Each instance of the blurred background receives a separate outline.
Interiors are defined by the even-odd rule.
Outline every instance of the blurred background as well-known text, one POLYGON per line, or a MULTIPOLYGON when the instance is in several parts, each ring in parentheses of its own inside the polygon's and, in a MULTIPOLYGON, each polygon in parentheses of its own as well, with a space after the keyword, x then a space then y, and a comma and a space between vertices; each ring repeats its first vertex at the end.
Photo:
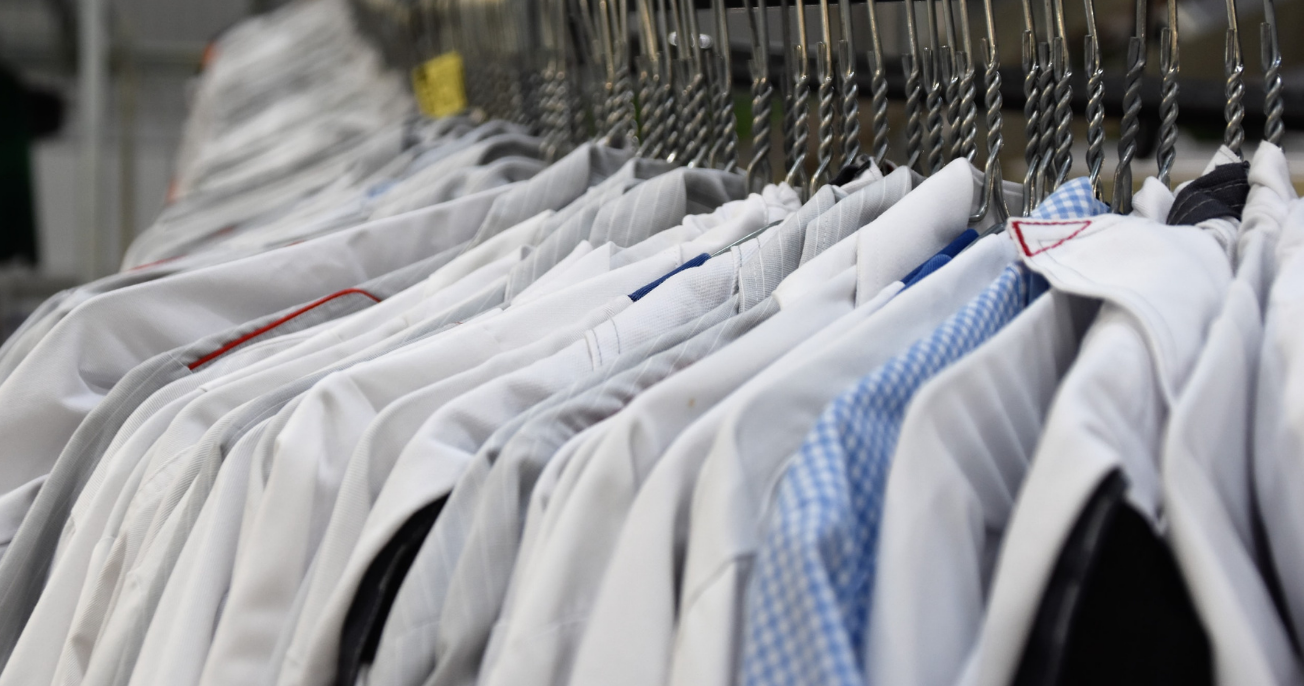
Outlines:
POLYGON ((166 200, 171 172, 187 110, 188 95, 209 42, 225 28, 250 15, 270 9, 275 3, 263 0, 0 0, 0 283, 0 339, 4 338, 42 298, 60 289, 113 271, 129 238, 153 222, 166 200), (99 31, 87 31, 86 15, 98 18, 99 31))
MULTIPOLYGON (((278 0, 0 0, 0 341, 50 292, 115 271, 123 250, 135 234, 150 225, 165 203, 190 93, 210 42, 233 23, 281 4, 278 0)), ((1198 176, 1220 141, 1224 43, 1227 20, 1225 0, 1179 0, 1182 96, 1204 105, 1183 104, 1175 182, 1198 176)), ((1277 0, 1277 10, 1283 55, 1288 126, 1298 125, 1304 111, 1304 0, 1277 0)), ((1252 153, 1262 122, 1260 47, 1261 0, 1239 0, 1237 7, 1247 78, 1247 157, 1252 153)), ((1117 102, 1133 17, 1132 0, 1095 0, 1110 99, 1117 102)), ((1017 91, 1022 8, 1019 0, 995 0, 1001 60, 1017 91)), ((1022 178, 1022 122, 1018 109, 1005 110, 1005 178, 1022 178)), ((905 18, 901 3, 879 3, 887 55, 902 53, 905 18)), ((1074 66, 1080 78, 1085 18, 1081 0, 1064 0, 1074 66)), ((1158 79, 1157 37, 1167 15, 1164 1, 1151 2, 1149 28, 1151 55, 1146 73, 1158 79)), ((1152 138, 1158 121, 1152 107, 1144 123, 1137 181, 1154 171, 1152 138)), ((1289 129, 1283 143, 1296 174, 1304 173, 1304 131, 1289 129)), ((892 106, 893 151, 903 150, 903 103, 894 98, 892 106)), ((1084 173, 1085 120, 1076 117, 1075 175, 1084 173)), ((735 13, 731 19, 736 50, 746 50, 746 19, 735 13)), ((1106 177, 1114 166, 1117 120, 1108 121, 1106 177)), ((739 80, 740 123, 745 137, 749 119, 745 84, 739 80)), ((856 33, 863 51, 868 26, 863 12, 856 11, 856 33)), ((981 27, 981 2, 969 4, 975 27, 981 27)), ((861 106, 862 132, 868 136, 867 106, 861 106)), ((1294 181, 1304 189, 1303 174, 1294 181)))

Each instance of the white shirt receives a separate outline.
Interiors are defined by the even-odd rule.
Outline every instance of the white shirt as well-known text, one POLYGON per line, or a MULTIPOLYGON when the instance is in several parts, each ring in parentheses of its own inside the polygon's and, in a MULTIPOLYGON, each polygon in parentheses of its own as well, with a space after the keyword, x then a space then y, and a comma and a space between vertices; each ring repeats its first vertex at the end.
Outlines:
MULTIPOLYGON (((575 653, 570 683, 581 684, 653 682, 656 674, 664 674, 669 658, 669 637, 673 631, 673 614, 658 612, 667 606, 673 610, 673 570, 661 565, 638 564, 631 571, 639 574, 638 592, 630 594, 618 565, 621 556, 666 551, 669 546, 655 534, 674 529, 674 500, 666 492, 667 476, 677 473, 678 464, 662 468, 686 427, 770 363, 854 308, 855 273, 850 269, 722 350, 647 391, 585 442, 582 449, 591 455, 602 449, 619 451, 600 462, 613 467, 626 464, 632 469, 639 464, 631 459, 641 454, 648 463, 615 479, 601 504, 586 500, 583 492, 567 506, 571 516, 588 515, 585 527, 567 529, 564 521, 552 528, 553 537, 536 534, 528 545, 522 544, 522 557, 513 576, 512 606, 522 597, 535 604, 550 599, 533 591, 537 558, 551 553, 554 538, 574 546, 573 535, 594 536, 595 556, 575 559, 590 569, 576 571, 575 582, 588 587, 586 602, 593 606, 587 622, 570 629, 572 645, 553 646, 575 653), (641 506, 657 508, 661 526, 634 535, 628 532, 642 521, 634 518, 641 506), (606 590, 610 585, 620 589, 612 594, 606 590)), ((544 528, 543 515, 554 520, 554 503, 535 505, 545 492, 539 485, 532 499, 528 527, 544 528)), ((518 610, 513 606, 508 614, 515 630, 518 610)), ((596 466, 590 474, 603 475, 596 466)))
MULTIPOLYGON (((1009 264, 1014 252, 1005 240, 992 236, 975 244, 944 268, 884 304, 875 298, 861 308, 878 310, 815 351, 797 358, 797 350, 778 362, 764 384, 730 407, 700 472, 692 498, 691 523, 669 679, 672 684, 733 684, 741 642, 741 601, 752 559, 758 549, 771 494, 786 465, 827 403, 851 383, 933 329, 981 291, 1009 264)), ((965 217, 953 219, 953 235, 964 229, 965 217)), ((949 205, 967 215, 967 207, 952 201, 949 205)), ((892 210, 909 201, 914 192, 892 210)))
POLYGON ((46 473, 81 419, 127 371, 149 357, 266 314, 281 310, 368 280, 460 242, 449 226, 475 227, 502 188, 434 208, 231 262, 180 274, 100 295, 81 305, 48 333, 0 387, 0 402, 10 408, 0 419, 0 430, 7 439, 5 469, 0 470, 0 493, 8 492, 46 473))
POLYGON ((1038 299, 989 341, 921 387, 905 414, 886 484, 877 550, 876 578, 863 656, 867 679, 873 684, 931 685, 954 684, 979 633, 994 562, 1003 532, 1059 382, 1076 356, 1078 344, 1096 311, 1096 302, 1051 291, 1038 299))
POLYGON ((197 684, 208 652, 229 582, 240 529, 241 513, 245 506, 249 473, 258 442, 266 436, 265 429, 272 420, 265 420, 239 440, 228 455, 169 579, 143 641, 131 678, 131 684, 197 684))
MULTIPOLYGON (((403 460, 419 460, 461 465, 474 454, 480 441, 500 423, 573 380, 576 375, 601 366, 616 353, 636 346, 657 332, 671 328, 714 308, 731 294, 741 250, 736 248, 730 256, 720 257, 665 284, 561 353, 515 374, 505 376, 434 413, 408 445, 386 484, 404 484, 400 492, 421 496, 421 500, 381 498, 376 502, 386 510, 386 519, 377 519, 379 512, 373 512, 351 557, 336 556, 336 564, 320 565, 313 585, 318 591, 310 597, 281 675, 282 683, 315 683, 334 666, 340 625, 353 597, 357 581, 379 549, 415 509, 438 497, 410 491, 411 486, 438 484, 431 479, 398 478, 399 470, 409 470, 403 460), (480 439, 463 446, 463 434, 480 435, 480 439), (292 673, 297 660, 308 663, 299 675, 292 673), (343 584, 338 582, 340 572, 347 574, 343 584), (692 283, 693 287, 679 288, 680 283, 692 283)), ((715 232, 726 243, 761 226, 771 211, 787 211, 781 206, 767 212, 764 203, 744 214, 745 221, 731 223, 729 232, 715 232)), ((670 249, 683 259, 702 250, 696 242, 670 249)), ((639 267, 642 262, 616 271, 639 267)), ((352 548, 340 545, 342 554, 352 548)))
POLYGON ((99 569, 107 550, 99 543, 105 531, 115 532, 123 514, 119 509, 114 516, 116 502, 128 500, 123 495, 135 493, 145 473, 147 462, 140 459, 164 432, 179 413, 202 394, 204 385, 276 354, 314 330, 309 330, 267 340, 239 349, 206 366, 195 374, 172 383, 152 395, 134 411, 105 452, 69 513, 46 585, 16 645, 14 654, 0 677, 0 683, 44 683, 49 681, 80 596, 80 590, 90 569, 99 569))
MULTIPOLYGON (((238 626, 260 616, 242 605, 246 600, 261 604, 279 597, 288 604, 312 555, 331 506, 338 477, 318 471, 321 464, 339 474, 360 433, 374 416, 374 411, 360 415, 355 411, 335 415, 327 422, 320 413, 344 408, 359 409, 376 400, 383 404, 401 394, 488 359, 494 354, 534 342, 541 332, 556 327, 575 327, 574 321, 592 312, 601 322, 630 303, 623 295, 677 266, 685 257, 676 249, 659 256, 569 288, 519 309, 512 308, 480 325, 466 324, 442 335, 358 367, 316 388, 295 413, 304 418, 296 440, 291 425, 278 440, 278 449, 258 518, 263 525, 249 528, 257 534, 247 545, 268 545, 270 550, 284 550, 286 545, 303 546, 299 565, 274 564, 275 569, 262 569, 270 560, 263 556, 245 553, 246 541, 242 538, 239 559, 260 569, 246 572, 239 563, 233 576, 229 613, 224 613, 204 675, 204 683, 225 683, 222 676, 238 669, 267 669, 254 666, 260 659, 227 655, 226 641, 256 633, 259 628, 276 632, 280 626, 260 619, 257 627, 238 626), (312 501, 314 489, 301 491, 301 471, 306 467, 331 484, 319 502, 318 533, 305 539, 286 525, 312 511, 303 505, 312 501), (274 585, 286 573, 295 575, 288 597, 256 590, 274 585), (322 429, 354 432, 351 439, 322 441, 322 429), (318 446, 295 461, 281 456, 281 450, 300 451, 310 445, 318 446), (325 460, 319 450, 329 445, 326 456, 339 454, 335 460, 325 460), (285 497, 272 497, 283 490, 285 497)), ((282 614, 289 605, 280 605, 282 614)))
POLYGON ((1208 329, 1218 312, 1232 273, 1221 246, 1200 228, 1163 225, 1140 217, 1102 216, 1095 219, 1053 222, 1013 219, 1008 232, 1026 265, 1045 276, 1054 288, 1073 294, 1102 299, 1103 304, 1055 398, 1033 460, 1006 530, 978 643, 963 676, 963 684, 1006 684, 1013 678, 1050 572, 1081 508, 1103 478, 1118 467, 1127 475, 1129 503, 1152 522, 1158 521, 1161 500, 1158 457, 1170 405, 1185 386, 1208 329))
MULTIPOLYGON (((790 329, 762 346, 766 353, 756 354, 737 342, 718 354, 729 357, 731 362, 704 366, 706 377, 685 370, 643 394, 611 422, 600 438, 595 435, 571 460, 555 491, 535 493, 550 500, 529 559, 519 559, 514 574, 513 604, 496 663, 487 663, 489 683, 518 683, 528 680, 567 683, 587 617, 624 517, 644 477, 679 431, 800 339, 790 329)), ((814 244, 816 235, 835 242, 841 236, 836 232, 819 230, 822 225, 845 225, 851 231, 876 218, 909 190, 909 171, 903 169, 892 181, 860 191, 865 197, 844 199, 810 223, 806 244, 814 244)), ((837 317, 818 300, 807 304, 819 313, 789 324, 804 333, 813 333, 837 317)), ((842 283, 846 307, 850 310, 853 282, 842 283)))
MULTIPOLYGON (((1164 503, 1173 550, 1210 641, 1217 684, 1299 684, 1304 682, 1292 644, 1257 565, 1260 554, 1253 530, 1254 508, 1249 448, 1254 417, 1254 388, 1262 339, 1261 304, 1269 287, 1267 269, 1277 227, 1256 222, 1241 239, 1240 262, 1222 310, 1210 329, 1209 337, 1187 385, 1172 410, 1162 457, 1164 503)), ((1250 203, 1263 199, 1259 191, 1250 203)))
POLYGON ((1252 456, 1253 487, 1266 537, 1267 556, 1282 587, 1286 616, 1298 637, 1304 625, 1304 586, 1295 575, 1304 569, 1304 546, 1299 541, 1304 515, 1290 482, 1304 471, 1300 448, 1304 443, 1303 423, 1299 420, 1304 394, 1304 375, 1299 360, 1301 348, 1297 322, 1304 299, 1304 261, 1298 248, 1304 235, 1304 208, 1290 184, 1284 160, 1276 150, 1271 153, 1272 167, 1260 168, 1258 156, 1250 172, 1273 201, 1261 211, 1264 222, 1278 221, 1281 232, 1275 255, 1277 273, 1266 302, 1263 341, 1257 379, 1252 456))
MULTIPOLYGON (((203 435, 222 417, 241 404, 291 380, 351 355, 367 356, 368 345, 385 347, 388 337, 398 336, 432 312, 450 310, 497 279, 500 283, 509 269, 521 259, 520 245, 534 239, 541 217, 502 233, 453 260, 430 277, 426 282, 345 320, 284 351, 204 384, 157 441, 133 443, 148 448, 148 460, 137 450, 121 451, 112 458, 119 474, 140 460, 138 483, 150 484, 150 499, 135 499, 136 487, 115 492, 118 516, 109 518, 108 537, 83 536, 78 548, 95 547, 88 566, 70 569, 55 594, 77 596, 77 592, 64 590, 87 584, 76 612, 80 619, 70 626, 72 609, 65 601, 56 604, 63 609, 56 615, 41 619, 48 628, 39 632, 41 649, 27 649, 24 660, 38 660, 52 649, 51 637, 71 635, 98 636, 108 605, 89 603, 92 599, 116 587, 124 569, 119 565, 105 566, 111 558, 130 565, 140 543, 115 538, 124 518, 130 517, 141 524, 127 526, 127 531, 140 531, 155 514, 161 492, 184 492, 189 486, 183 480, 163 491, 175 474, 194 475, 190 469, 198 455, 195 449, 203 435)), ((83 665, 95 640, 84 638, 69 644, 65 661, 75 659, 83 665)), ((102 526, 102 520, 93 519, 91 526, 102 526)))

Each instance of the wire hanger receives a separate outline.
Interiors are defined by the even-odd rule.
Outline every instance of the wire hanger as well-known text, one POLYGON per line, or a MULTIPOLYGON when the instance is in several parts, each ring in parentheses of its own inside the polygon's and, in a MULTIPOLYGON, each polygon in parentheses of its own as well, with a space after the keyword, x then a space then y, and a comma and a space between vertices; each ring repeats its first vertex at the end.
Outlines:
POLYGON ((939 51, 940 42, 935 0, 925 0, 925 13, 928 44, 922 48, 922 61, 925 95, 926 118, 927 174, 934 174, 943 167, 943 150, 945 146, 942 110, 944 99, 939 51))
POLYGON ((923 102, 924 98, 923 77, 923 58, 919 43, 914 0, 904 0, 907 29, 907 53, 902 59, 906 79, 907 147, 907 157, 906 166, 925 174, 927 169, 920 167, 924 141, 923 120, 923 102))
POLYGON ((1264 140, 1280 147, 1284 127, 1282 118, 1284 110, 1283 103, 1282 81, 1280 73, 1282 59, 1278 34, 1274 0, 1264 0, 1264 21, 1261 25, 1262 62, 1264 71, 1265 109, 1266 118, 1264 140))
POLYGON ((738 154, 738 141, 733 96, 731 41, 726 10, 724 0, 712 0, 712 6, 715 23, 715 59, 711 62, 715 66, 714 111, 716 127, 716 141, 711 152, 711 166, 732 172, 737 170, 738 154))
POLYGON ((839 68, 841 105, 840 115, 842 144, 839 171, 855 165, 860 155, 859 91, 856 81, 856 65, 853 38, 853 28, 851 8, 851 0, 838 0, 841 33, 837 45, 836 55, 839 68))
POLYGON ((770 159, 771 143, 771 122, 773 91, 769 78, 769 60, 768 11, 765 0, 757 0, 757 6, 754 10, 750 0, 743 0, 749 23, 751 37, 752 57, 750 64, 752 123, 752 155, 746 167, 746 184, 749 189, 758 190, 772 178, 770 159))
POLYGON ((885 160, 889 144, 889 133, 887 119, 887 83, 884 57, 875 4, 877 0, 866 0, 866 9, 871 37, 870 59, 871 69, 871 125, 873 137, 872 157, 881 165, 885 160))
POLYGON ((1036 203, 1036 178, 1040 162, 1039 146, 1040 136, 1039 120, 1040 115, 1039 98, 1041 64, 1038 59, 1038 47, 1034 20, 1030 0, 1022 0, 1022 6, 1025 28, 1021 36, 1021 58, 1024 75, 1023 89, 1025 100, 1024 106, 1025 124, 1025 158, 1026 170, 1023 182, 1023 205, 1021 214, 1025 216, 1030 214, 1036 203))
MULTIPOLYGON (((789 109, 790 133, 788 139, 788 166, 784 181, 797 190, 803 201, 809 197, 810 179, 806 168, 807 146, 809 131, 809 99, 810 95, 807 33, 806 29, 804 0, 795 0, 797 27, 797 41, 789 42, 791 36, 785 20, 784 36, 786 49, 791 58, 792 67, 789 71, 791 94, 788 104, 789 109)), ((786 7, 782 16, 787 16, 786 7)))
POLYGON ((835 128, 835 84, 831 48, 832 37, 830 12, 827 0, 817 0, 822 34, 822 39, 815 44, 818 85, 818 109, 819 113, 817 167, 811 179, 810 190, 815 190, 827 184, 831 178, 837 135, 835 128))
POLYGON ((1114 179, 1113 212, 1126 215, 1132 211, 1133 180, 1131 165, 1136 153, 1136 140, 1139 130, 1139 116, 1142 106, 1140 89, 1146 61, 1145 35, 1146 17, 1146 3, 1142 0, 1135 0, 1135 32, 1128 42, 1128 67, 1125 79, 1124 108, 1119 144, 1119 160, 1114 179))
POLYGON ((1099 37, 1096 22, 1093 0, 1083 0, 1088 33, 1084 40, 1084 70, 1086 74, 1088 99, 1086 109, 1087 125, 1087 149, 1085 155, 1089 180, 1095 199, 1103 201, 1104 195, 1101 180, 1104 157, 1104 90, 1099 37))
MULTIPOLYGON (((1004 196, 1000 154, 1003 148, 1003 131, 1001 81, 993 4, 993 0, 983 0, 983 5, 987 34, 979 44, 984 55, 985 71, 984 75, 987 136, 987 155, 984 167, 984 189, 979 206, 969 220, 970 225, 979 223, 988 213, 990 209, 995 211, 998 226, 1002 224, 1011 215, 1004 196)), ((969 30, 965 27, 966 39, 969 30)))
POLYGON ((1167 0, 1167 25, 1163 29, 1160 36, 1160 57, 1162 78, 1160 112, 1161 124, 1158 147, 1156 155, 1158 166, 1157 178, 1163 185, 1171 187, 1171 172, 1176 156, 1176 149, 1178 106, 1177 99, 1179 88, 1178 77, 1180 70, 1178 19, 1176 0, 1167 0))
POLYGON ((1224 65, 1226 81, 1225 86, 1225 113, 1226 125, 1223 142, 1238 157, 1242 155, 1242 146, 1244 139, 1244 68, 1236 9, 1234 0, 1225 0, 1228 23, 1224 65))

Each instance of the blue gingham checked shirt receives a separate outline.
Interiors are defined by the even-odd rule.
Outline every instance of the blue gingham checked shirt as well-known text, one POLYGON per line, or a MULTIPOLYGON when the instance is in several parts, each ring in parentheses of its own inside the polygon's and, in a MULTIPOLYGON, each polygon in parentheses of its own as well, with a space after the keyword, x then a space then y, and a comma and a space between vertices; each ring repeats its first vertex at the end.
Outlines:
POLYGON ((1031 219, 1054 220, 1064 220, 1101 215, 1110 212, 1107 205, 1093 197, 1090 181, 1087 177, 1081 177, 1064 183, 1039 204, 1030 215, 1031 219))
MULTIPOLYGON (((1045 281, 1016 265, 1010 267, 982 293, 930 335, 861 380, 825 410, 779 484, 776 506, 746 591, 741 681, 748 685, 815 683, 863 686, 865 680, 861 649, 870 613, 876 561, 876 547, 886 478, 902 421, 911 398, 923 383, 991 337, 1045 289, 1045 281)), ((1037 219, 1068 219, 1105 213, 1109 207, 1093 198, 1086 178, 1065 183, 1032 213, 1037 219)))

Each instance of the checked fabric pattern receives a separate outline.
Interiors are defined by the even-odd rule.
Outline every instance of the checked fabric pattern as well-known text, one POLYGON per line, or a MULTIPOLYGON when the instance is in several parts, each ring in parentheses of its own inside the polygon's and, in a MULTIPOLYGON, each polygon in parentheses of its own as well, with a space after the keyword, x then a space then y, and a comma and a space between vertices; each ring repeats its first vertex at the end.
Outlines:
POLYGON ((1044 220, 1061 220, 1095 216, 1108 213, 1110 207, 1094 197, 1088 177, 1080 177, 1066 182, 1044 199, 1031 213, 1030 218, 1044 220))
POLYGON ((862 686, 865 682, 861 648, 870 614, 876 562, 876 549, 885 483, 903 417, 913 394, 924 382, 983 343, 1017 315, 1028 303, 1031 283, 1021 265, 1008 267, 988 288, 928 336, 859 381, 825 410, 780 482, 776 504, 746 592, 741 679, 746 685, 835 684, 862 686))

